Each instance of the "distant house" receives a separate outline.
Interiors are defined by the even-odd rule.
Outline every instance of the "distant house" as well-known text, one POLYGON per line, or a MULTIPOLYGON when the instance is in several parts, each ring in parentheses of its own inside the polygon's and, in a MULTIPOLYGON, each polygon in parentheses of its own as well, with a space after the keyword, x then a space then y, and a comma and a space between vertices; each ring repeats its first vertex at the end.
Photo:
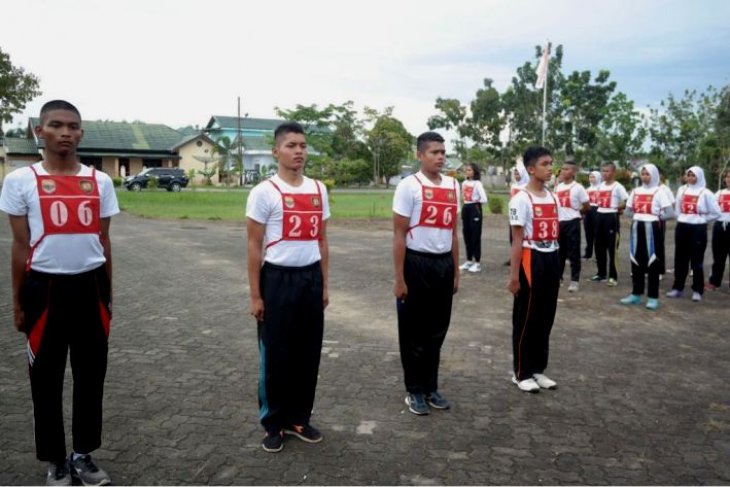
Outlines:
MULTIPOLYGON (((210 138, 200 131, 189 131, 182 133, 165 125, 139 122, 89 121, 83 121, 84 136, 76 151, 81 163, 95 167, 114 177, 139 173, 144 167, 179 167, 185 169, 203 169, 204 163, 198 159, 211 155, 214 143, 210 138)), ((0 155, 2 166, 1 178, 16 168, 26 166, 43 159, 44 141, 36 136, 33 129, 39 122, 39 118, 30 118, 28 125, 27 138, 5 138, 0 155)))
POLYGON ((286 121, 278 119, 269 119, 242 117, 242 118, 226 116, 213 115, 203 130, 211 139, 216 141, 224 136, 228 137, 234 146, 239 142, 239 120, 244 169, 248 171, 258 171, 263 167, 268 167, 276 164, 271 151, 273 147, 273 137, 276 127, 286 121))

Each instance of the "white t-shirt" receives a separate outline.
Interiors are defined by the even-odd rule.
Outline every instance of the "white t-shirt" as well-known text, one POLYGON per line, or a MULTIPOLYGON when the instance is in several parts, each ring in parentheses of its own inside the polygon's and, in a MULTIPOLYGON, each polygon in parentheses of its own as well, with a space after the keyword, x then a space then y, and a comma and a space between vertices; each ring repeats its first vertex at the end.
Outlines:
POLYGON ((730 222, 730 204, 726 205, 727 211, 723 211, 723 207, 720 203, 721 197, 725 201, 730 201, 730 189, 726 188, 718 191, 715 195, 717 202, 721 212, 720 216, 718 220, 721 222, 730 222))
POLYGON ((408 176, 400 182, 396 188, 393 200, 393 211, 398 215, 409 218, 409 227, 416 227, 410 229, 406 237, 406 245, 408 249, 427 253, 442 254, 451 251, 452 243, 452 230, 425 226, 417 226, 420 220, 423 200, 422 186, 416 178, 417 176, 425 187, 436 187, 455 190, 456 213, 460 213, 460 202, 461 196, 458 182, 453 178, 445 175, 441 175, 441 184, 437 185, 431 182, 420 170, 416 175, 408 176))
POLYGON ((546 188, 546 195, 541 197, 531 193, 532 201, 531 201, 526 189, 518 192, 509 200, 509 218, 511 226, 520 226, 524 229, 522 248, 530 248, 542 252, 551 252, 556 251, 559 247, 557 240, 547 240, 542 242, 533 240, 533 201, 536 205, 543 204, 556 205, 556 199, 552 193, 546 188))
POLYGON ((677 221, 682 223, 697 224, 704 224, 720 217, 720 209, 714 194, 706 188, 693 189, 684 184, 678 191, 675 204, 675 208, 677 215, 677 221), (697 214, 682 211, 684 195, 697 197, 696 208, 697 214))
POLYGON ((675 203, 675 198, 674 194, 670 188, 665 184, 660 184, 659 187, 660 191, 665 193, 665 195, 672 205, 676 204, 675 203))
POLYGON ((630 208, 634 212, 633 216, 633 220, 638 221, 651 222, 658 221, 664 209, 672 206, 672 203, 667 196, 666 192, 659 187, 647 188, 642 185, 632 190, 627 201, 627 208, 630 208), (634 211, 634 207, 634 201, 638 195, 653 195, 651 202, 650 214, 642 212, 640 213, 634 211))
MULTIPOLYGON (((289 267, 303 267, 318 262, 321 258, 318 240, 281 240, 283 227, 283 216, 282 195, 270 181, 266 179, 251 190, 246 205, 246 216, 257 222, 265 225, 264 246, 264 260, 272 264, 289 267), (272 242, 277 242, 272 245, 268 246, 272 242)), ((330 212, 327 191, 323 184, 305 176, 302 184, 298 187, 292 186, 283 181, 279 176, 275 175, 271 179, 283 193, 300 194, 317 194, 317 185, 321 194, 323 220, 330 219, 330 212)))
POLYGON ((462 198, 464 204, 473 203, 487 203, 488 199, 485 190, 481 181, 479 180, 466 180, 461 184, 462 190, 462 198), (471 199, 467 200, 463 195, 467 192, 467 188, 472 188, 471 199))
POLYGON ((616 213, 620 204, 628 199, 628 194, 623 186, 619 183, 615 181, 609 184, 608 185, 605 181, 600 184, 598 189, 599 193, 599 200, 601 191, 602 192, 611 190, 611 195, 610 208, 602 208, 599 203, 597 212, 602 213, 616 213))
POLYGON ((555 196, 558 197, 558 193, 569 189, 569 206, 563 207, 559 199, 559 221, 568 221, 581 218, 580 210, 585 203, 589 202, 588 194, 583 186, 574 181, 569 184, 559 183, 555 189, 555 196))
MULTIPOLYGON (((54 274, 77 274, 93 270, 106 262, 102 245, 98 236, 94 234, 52 234, 44 237, 33 251, 31 268, 39 272, 54 274)), ((0 210, 15 216, 27 216, 30 229, 30 246, 32 247, 43 237, 44 229, 36 176, 29 166, 11 172, 5 178, 0 196, 0 210)), ((119 210, 116 195, 111 178, 101 171, 95 171, 100 198, 100 218, 106 218, 118 214, 119 210)), ((93 169, 82 164, 77 176, 91 176, 93 169)), ((48 175, 41 162, 32 164, 38 175, 48 175)))

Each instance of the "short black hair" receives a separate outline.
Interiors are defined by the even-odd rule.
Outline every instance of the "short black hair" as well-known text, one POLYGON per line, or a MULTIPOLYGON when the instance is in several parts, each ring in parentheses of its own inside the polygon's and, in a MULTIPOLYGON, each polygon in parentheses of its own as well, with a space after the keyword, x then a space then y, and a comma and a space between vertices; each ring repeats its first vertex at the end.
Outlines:
POLYGON ((81 116, 79 110, 72 104, 64 100, 53 100, 45 103, 42 107, 40 113, 40 123, 43 124, 46 116, 50 111, 59 110, 66 110, 75 113, 81 120, 81 116))
POLYGON ((578 164, 573 160, 567 160, 565 161, 564 161, 563 165, 567 165, 578 166, 578 164))
POLYGON ((481 171, 478 165, 477 164, 472 162, 473 163, 469 163, 465 164, 470 167, 471 167, 472 170, 474 175, 473 178, 475 180, 480 180, 481 178, 481 171))
POLYGON ((523 155, 523 163, 526 168, 532 166, 536 163, 538 159, 544 156, 552 156, 551 152, 546 148, 541 146, 532 146, 525 151, 523 155))
POLYGON ((445 141, 441 135, 436 132, 430 131, 425 132, 418 136, 416 143, 418 152, 423 152, 429 143, 432 142, 444 143, 445 141))
POLYGON ((274 134, 275 144, 278 145, 283 137, 290 133, 300 134, 305 135, 304 130, 302 126, 297 122, 293 121, 289 121, 281 124, 275 129, 274 134))
POLYGON ((614 170, 616 169, 616 165, 612 162, 605 162, 601 164, 601 168, 608 167, 610 167, 614 169, 614 170))

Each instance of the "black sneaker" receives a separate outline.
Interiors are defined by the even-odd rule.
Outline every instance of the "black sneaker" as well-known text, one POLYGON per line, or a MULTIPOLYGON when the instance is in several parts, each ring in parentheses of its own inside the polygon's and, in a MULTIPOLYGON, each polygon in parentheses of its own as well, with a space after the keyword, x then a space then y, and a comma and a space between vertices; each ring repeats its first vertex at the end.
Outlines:
POLYGON ((435 391, 426 395, 426 401, 432 408, 444 410, 450 408, 450 402, 437 391, 435 391))
POLYGON ((405 402, 408 406, 410 412, 417 415, 427 415, 431 412, 425 400, 425 395, 419 393, 417 394, 410 394, 405 398, 405 402))
POLYGON ((48 468, 46 482, 46 486, 68 486, 72 485, 72 479, 69 468, 68 462, 65 459, 60 462, 53 462, 49 463, 48 468))
POLYGON ((111 482, 109 475, 103 470, 96 465, 91 456, 87 454, 81 455, 75 460, 73 460, 73 452, 69 457, 68 463, 71 471, 71 475, 79 479, 84 486, 98 486, 109 485, 111 482))
POLYGON ((317 443, 323 440, 323 435, 315 428, 308 424, 306 425, 292 425, 288 428, 284 429, 284 433, 295 436, 304 441, 310 443, 317 443))
POLYGON ((595 282, 606 282, 606 280, 607 280, 605 276, 601 276, 597 274, 597 275, 592 276, 590 279, 590 281, 595 282))
POLYGON ((262 443, 262 446, 265 451, 274 453, 279 452, 283 449, 283 434, 282 430, 277 432, 267 432, 262 443))

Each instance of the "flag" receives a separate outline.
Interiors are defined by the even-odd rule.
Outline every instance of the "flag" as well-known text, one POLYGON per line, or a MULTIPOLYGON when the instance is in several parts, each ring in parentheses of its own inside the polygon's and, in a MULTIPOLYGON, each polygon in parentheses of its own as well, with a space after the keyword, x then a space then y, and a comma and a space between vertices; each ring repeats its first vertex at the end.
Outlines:
POLYGON ((542 89, 545 85, 548 73, 549 55, 550 46, 548 42, 543 49, 541 58, 536 71, 537 75, 537 80, 535 84, 535 88, 542 89))

